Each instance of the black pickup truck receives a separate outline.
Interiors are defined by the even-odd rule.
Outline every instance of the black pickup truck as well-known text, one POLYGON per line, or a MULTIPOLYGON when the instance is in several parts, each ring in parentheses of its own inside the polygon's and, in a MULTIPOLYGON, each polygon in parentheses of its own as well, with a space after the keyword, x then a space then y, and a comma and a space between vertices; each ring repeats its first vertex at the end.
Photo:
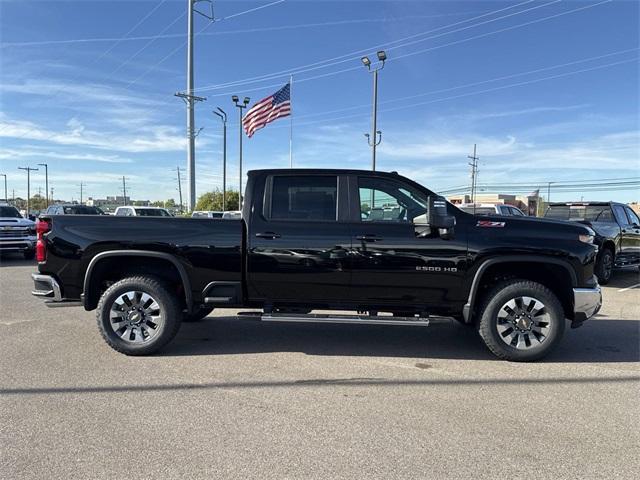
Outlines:
POLYGON ((611 278, 614 268, 636 267, 640 265, 640 220, 635 212, 627 205, 615 202, 558 202, 550 204, 545 213, 545 218, 577 222, 588 226, 594 230, 595 234, 594 243, 600 248, 596 262, 595 273, 600 284, 607 284, 611 278))
POLYGON ((43 216, 38 223, 37 257, 39 262, 33 294, 57 302, 83 305, 86 310, 97 310, 97 325, 109 346, 128 355, 152 354, 173 338, 183 320, 203 319, 214 307, 257 308, 263 321, 352 323, 427 326, 430 316, 449 317, 476 327, 488 348, 500 358, 519 361, 540 359, 559 343, 568 319, 575 328, 596 313, 601 305, 601 292, 593 272, 597 249, 593 242, 593 231, 584 225, 522 217, 476 216, 465 213, 424 187, 393 172, 288 169, 249 171, 242 219, 232 220, 137 217, 43 216), (319 312, 342 310, 341 314, 319 312))

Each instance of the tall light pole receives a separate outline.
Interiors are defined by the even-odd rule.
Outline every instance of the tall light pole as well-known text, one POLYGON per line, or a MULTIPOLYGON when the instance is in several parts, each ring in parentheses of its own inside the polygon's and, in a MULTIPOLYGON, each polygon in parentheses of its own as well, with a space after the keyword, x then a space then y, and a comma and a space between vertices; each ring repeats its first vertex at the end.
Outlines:
POLYGON ((242 208, 242 178, 243 180, 242 171, 242 154, 243 132, 242 123, 243 113, 243 109, 246 109, 250 101, 250 97, 244 97, 243 102, 239 104, 239 97, 233 94, 232 100, 237 108, 239 109, 239 194, 238 209, 241 210, 242 208))
POLYGON ((218 112, 214 110, 213 113, 218 116, 222 120, 223 126, 223 167, 222 206, 222 210, 226 212, 226 165, 227 143, 227 116, 226 112, 219 107, 217 107, 218 112))
POLYGON ((7 180, 7 175, 5 174, 0 174, 0 176, 3 176, 4 178, 4 192, 5 192, 4 196, 4 200, 8 203, 9 200, 8 199, 7 180))
POLYGON ((372 148, 372 170, 376 171, 376 148, 381 142, 382 131, 377 130, 377 115, 378 81, 378 72, 383 69, 387 58, 386 52, 382 50, 377 52, 377 57, 379 62, 376 66, 372 68, 372 61, 366 56, 362 57, 361 60, 364 65, 373 76, 372 124, 372 130, 371 134, 365 134, 368 143, 372 148))
POLYGON ((211 0, 187 0, 188 6, 187 19, 187 87, 186 92, 182 93, 178 92, 175 96, 182 98, 187 106, 187 135, 188 139, 187 156, 188 198, 188 207, 191 212, 195 208, 196 198, 195 165, 195 139, 197 135, 194 124, 195 122, 195 102, 207 100, 205 98, 194 95, 194 69, 193 65, 194 55, 194 32, 193 28, 194 18, 194 12, 214 22, 213 9, 213 5, 211 0), (194 8, 195 4, 204 1, 210 4, 211 10, 210 14, 203 13, 194 8))
POLYGON ((33 171, 38 171, 38 169, 37 168, 25 167, 18 167, 18 169, 27 171, 27 199, 26 212, 27 218, 29 218, 30 210, 30 172, 33 171))
POLYGON ((49 200, 48 175, 48 165, 45 163, 40 163, 37 165, 46 167, 45 168, 45 187, 46 205, 48 208, 49 204, 49 200))

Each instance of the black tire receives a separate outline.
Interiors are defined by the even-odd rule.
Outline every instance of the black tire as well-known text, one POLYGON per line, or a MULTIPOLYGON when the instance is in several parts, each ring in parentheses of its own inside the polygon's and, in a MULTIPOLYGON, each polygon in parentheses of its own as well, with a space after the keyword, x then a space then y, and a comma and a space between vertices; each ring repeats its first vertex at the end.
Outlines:
POLYGON ((24 258, 27 260, 31 260, 35 259, 35 250, 27 250, 23 252, 24 258))
POLYGON ((182 310, 177 297, 160 279, 152 276, 134 276, 125 278, 113 284, 103 293, 97 307, 97 323, 101 334, 107 344, 115 350, 126 355, 140 356, 152 354, 160 349, 173 339, 179 329, 182 318, 182 310), (150 296, 158 305, 158 330, 153 332, 153 337, 140 343, 134 343, 124 340, 112 327, 111 315, 113 305, 129 291, 142 292, 150 296))
POLYGON ((191 313, 184 313, 182 320, 184 322, 190 323, 199 321, 207 317, 215 308, 211 306, 200 306, 200 308, 195 311, 191 313))
MULTIPOLYGON (((511 361, 525 362, 541 359, 554 349, 560 341, 564 332, 566 322, 563 307, 555 294, 546 287, 536 282, 516 279, 499 283, 484 297, 478 312, 478 326, 479 334, 490 351, 499 358, 511 361), (523 322, 528 323, 532 318, 537 320, 531 324, 537 332, 520 330, 506 318, 499 320, 498 314, 504 315, 509 302, 516 302, 524 297, 530 297, 542 303, 541 314, 533 311, 525 305, 521 312, 529 311, 533 314, 527 318, 523 318, 523 322), (518 346, 507 343, 512 339, 516 339, 518 346), (539 327, 547 323, 546 327, 539 327), (544 330, 544 335, 539 335, 544 330)), ((513 321, 518 318, 514 312, 513 321)))
POLYGON ((595 273, 598 280, 599 284, 604 285, 608 284, 611 278, 613 269, 614 259, 614 255, 610 248, 604 248, 598 257, 595 268, 595 273))

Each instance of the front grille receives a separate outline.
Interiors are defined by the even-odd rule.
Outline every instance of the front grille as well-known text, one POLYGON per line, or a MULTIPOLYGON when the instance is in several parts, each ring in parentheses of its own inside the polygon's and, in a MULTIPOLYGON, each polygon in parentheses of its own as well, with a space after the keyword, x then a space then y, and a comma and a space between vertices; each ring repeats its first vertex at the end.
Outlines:
POLYGON ((25 228, 18 228, 4 229, 0 228, 0 238, 22 238, 30 236, 29 229, 25 228))

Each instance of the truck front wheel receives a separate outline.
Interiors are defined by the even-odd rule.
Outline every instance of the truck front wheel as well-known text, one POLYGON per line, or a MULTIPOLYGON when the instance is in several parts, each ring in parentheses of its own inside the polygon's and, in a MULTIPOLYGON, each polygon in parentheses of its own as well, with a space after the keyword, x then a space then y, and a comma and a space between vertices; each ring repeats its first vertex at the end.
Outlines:
POLYGON ((179 329, 182 317, 181 307, 176 296, 160 279, 150 276, 135 276, 122 279, 111 286, 101 296, 97 309, 97 322, 102 337, 111 348, 126 355, 145 355, 154 353, 173 339, 179 329))
POLYGON ((604 285, 608 284, 611 278, 613 270, 614 262, 614 255, 611 249, 606 246, 602 251, 597 260, 595 268, 595 273, 598 280, 599 284, 604 285))
POLYGON ((537 360, 547 355, 561 340, 565 327, 564 310, 556 295, 545 286, 535 282, 523 280, 511 280, 497 285, 485 296, 479 310, 479 332, 486 345, 497 357, 512 361, 530 361, 537 360))

